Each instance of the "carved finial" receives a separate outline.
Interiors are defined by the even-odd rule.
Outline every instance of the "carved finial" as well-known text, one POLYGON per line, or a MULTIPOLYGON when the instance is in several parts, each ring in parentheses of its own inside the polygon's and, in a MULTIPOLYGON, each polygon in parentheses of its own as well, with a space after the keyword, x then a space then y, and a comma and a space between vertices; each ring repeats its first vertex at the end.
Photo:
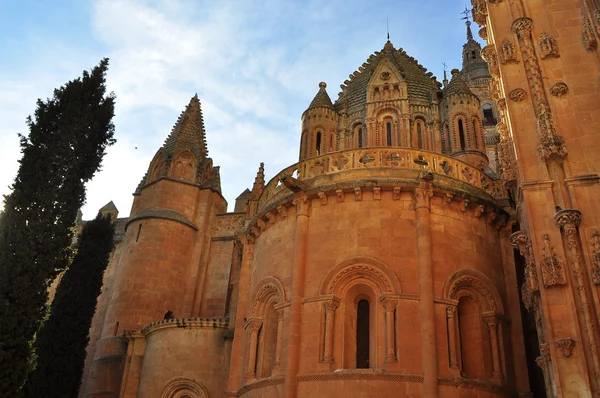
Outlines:
POLYGON ((251 193, 251 200, 257 200, 258 198, 261 194, 264 188, 265 183, 264 170, 264 164, 265 163, 261 162, 255 178, 255 179, 251 193))

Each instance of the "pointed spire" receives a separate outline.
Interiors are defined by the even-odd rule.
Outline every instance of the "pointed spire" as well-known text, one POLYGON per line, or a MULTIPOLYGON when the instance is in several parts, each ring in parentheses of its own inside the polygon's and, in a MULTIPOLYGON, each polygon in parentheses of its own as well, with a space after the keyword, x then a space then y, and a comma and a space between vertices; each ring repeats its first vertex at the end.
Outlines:
POLYGON ((471 23, 468 19, 465 24, 466 24, 467 28, 467 41, 472 41, 474 40, 473 35, 471 29, 471 23))
POLYGON ((118 210, 115 205, 113 201, 112 200, 109 202, 101 208, 100 207, 99 212, 117 211, 118 213, 118 210))
POLYGON ((462 78, 459 70, 454 68, 451 72, 452 78, 449 83, 444 89, 444 95, 447 96, 459 94, 469 94, 474 95, 465 82, 462 78))
POLYGON ((190 101, 186 108, 181 114, 178 119, 170 134, 164 143, 163 148, 167 155, 172 155, 184 149, 189 149, 198 158, 206 158, 208 155, 203 117, 200 102, 196 94, 190 101))
POLYGON ((251 199, 256 200, 258 199, 264 188, 265 183, 264 170, 264 164, 265 163, 261 162, 256 176, 255 179, 251 193, 251 199))
POLYGON ((319 107, 333 108, 332 102, 329 96, 326 91, 327 84, 324 82, 319 82, 319 90, 312 101, 308 109, 319 107))

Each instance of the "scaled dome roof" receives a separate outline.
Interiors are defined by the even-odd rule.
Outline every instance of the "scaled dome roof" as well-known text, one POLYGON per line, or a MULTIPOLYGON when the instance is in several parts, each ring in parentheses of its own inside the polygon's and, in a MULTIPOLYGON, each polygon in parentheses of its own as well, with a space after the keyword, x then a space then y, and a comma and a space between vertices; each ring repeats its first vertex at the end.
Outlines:
POLYGON ((395 66, 407 83, 408 95, 408 99, 428 101, 429 103, 432 99, 432 93, 438 91, 442 85, 436 79, 431 72, 427 72, 427 69, 420 65, 417 60, 407 54, 402 48, 396 50, 392 43, 388 40, 383 49, 374 53, 346 80, 342 86, 342 91, 334 106, 336 110, 340 110, 347 106, 348 110, 351 112, 365 106, 367 101, 367 86, 380 61, 385 58, 389 61, 391 65, 395 66))

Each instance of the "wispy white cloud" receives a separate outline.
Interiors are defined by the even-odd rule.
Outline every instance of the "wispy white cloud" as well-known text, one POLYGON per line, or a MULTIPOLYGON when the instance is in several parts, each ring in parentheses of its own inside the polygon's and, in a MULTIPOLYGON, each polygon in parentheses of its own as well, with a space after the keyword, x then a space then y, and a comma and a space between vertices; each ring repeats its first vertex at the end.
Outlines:
POLYGON ((463 3, 450 6, 443 0, 404 1, 382 0, 375 2, 333 0, 329 2, 263 0, 233 1, 151 0, 99 0, 91 2, 88 15, 91 42, 85 47, 71 43, 67 35, 59 40, 34 34, 24 42, 25 54, 20 55, 21 68, 5 72, 0 68, 0 116, 4 121, 0 126, 0 158, 4 167, 0 177, 0 194, 15 175, 19 155, 16 131, 24 131, 24 117, 32 112, 36 97, 50 95, 52 89, 94 65, 103 55, 111 58, 107 84, 117 95, 115 124, 118 143, 109 149, 101 171, 89 185, 84 216, 88 218, 109 200, 114 200, 122 215, 128 214, 132 199, 131 195, 180 113, 195 92, 201 98, 205 119, 209 152, 216 165, 220 165, 224 195, 232 205, 236 196, 252 183, 260 161, 265 161, 267 174, 271 176, 297 159, 301 115, 317 90, 318 81, 327 81, 330 97, 337 98, 337 88, 372 52, 381 48, 385 39, 385 16, 389 15, 392 40, 438 74, 443 60, 457 67, 464 35, 458 20, 463 3))

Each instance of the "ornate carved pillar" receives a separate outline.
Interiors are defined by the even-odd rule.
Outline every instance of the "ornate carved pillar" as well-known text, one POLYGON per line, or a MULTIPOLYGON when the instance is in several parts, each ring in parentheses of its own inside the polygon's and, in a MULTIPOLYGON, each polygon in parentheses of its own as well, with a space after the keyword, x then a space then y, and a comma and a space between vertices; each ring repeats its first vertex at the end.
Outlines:
POLYGON ((385 362, 396 362, 397 360, 396 350, 395 333, 395 311, 397 304, 397 300, 388 298, 385 298, 381 301, 385 311, 385 327, 386 349, 386 353, 385 362))
POLYGON ((311 201, 304 193, 300 193, 293 202, 296 207, 296 223, 294 257, 294 265, 292 273, 292 289, 290 309, 288 361, 285 376, 285 398, 295 398, 297 395, 297 376, 299 367, 301 336, 302 308, 302 300, 304 295, 304 291, 306 268, 306 257, 308 241, 308 224, 309 212, 311 201))
POLYGON ((457 307, 453 305, 448 305, 446 308, 446 313, 448 333, 449 358, 450 368, 455 369, 459 369, 458 362, 457 354, 457 350, 456 321, 456 311, 457 307))
POLYGON ((247 349, 247 359, 245 376, 246 382, 250 382, 256 378, 256 368, 258 333, 262 325, 262 319, 258 318, 250 318, 245 326, 248 344, 247 349))
POLYGON ((431 249, 430 208, 430 200, 433 195, 432 182, 422 180, 414 193, 415 201, 418 267, 420 319, 422 352, 423 382, 423 396, 434 398, 438 397, 438 379, 436 339, 434 290, 431 249))
POLYGON ((600 359, 598 353, 596 328, 591 300, 588 297, 588 287, 584 273, 579 242, 579 234, 577 228, 581 221, 581 214, 578 210, 566 209, 557 212, 554 217, 555 222, 563 231, 566 238, 570 262, 571 279, 575 284, 575 297, 580 309, 577 314, 583 319, 583 325, 582 336, 584 341, 586 362, 590 373, 590 382, 593 391, 598 391, 600 376, 600 359))
POLYGON ((327 301, 324 303, 325 311, 325 336, 323 358, 323 362, 334 363, 333 353, 334 333, 335 310, 339 307, 339 300, 333 299, 327 301))
POLYGON ((275 362, 273 368, 276 369, 280 367, 281 358, 282 340, 283 326, 284 314, 284 310, 285 309, 281 308, 277 310, 277 339, 276 343, 275 362))
POLYGON ((492 372, 492 378, 500 382, 502 381, 502 370, 500 362, 500 353, 498 339, 498 320, 495 314, 483 318, 487 325, 489 330, 492 353, 492 363, 493 367, 492 372))

